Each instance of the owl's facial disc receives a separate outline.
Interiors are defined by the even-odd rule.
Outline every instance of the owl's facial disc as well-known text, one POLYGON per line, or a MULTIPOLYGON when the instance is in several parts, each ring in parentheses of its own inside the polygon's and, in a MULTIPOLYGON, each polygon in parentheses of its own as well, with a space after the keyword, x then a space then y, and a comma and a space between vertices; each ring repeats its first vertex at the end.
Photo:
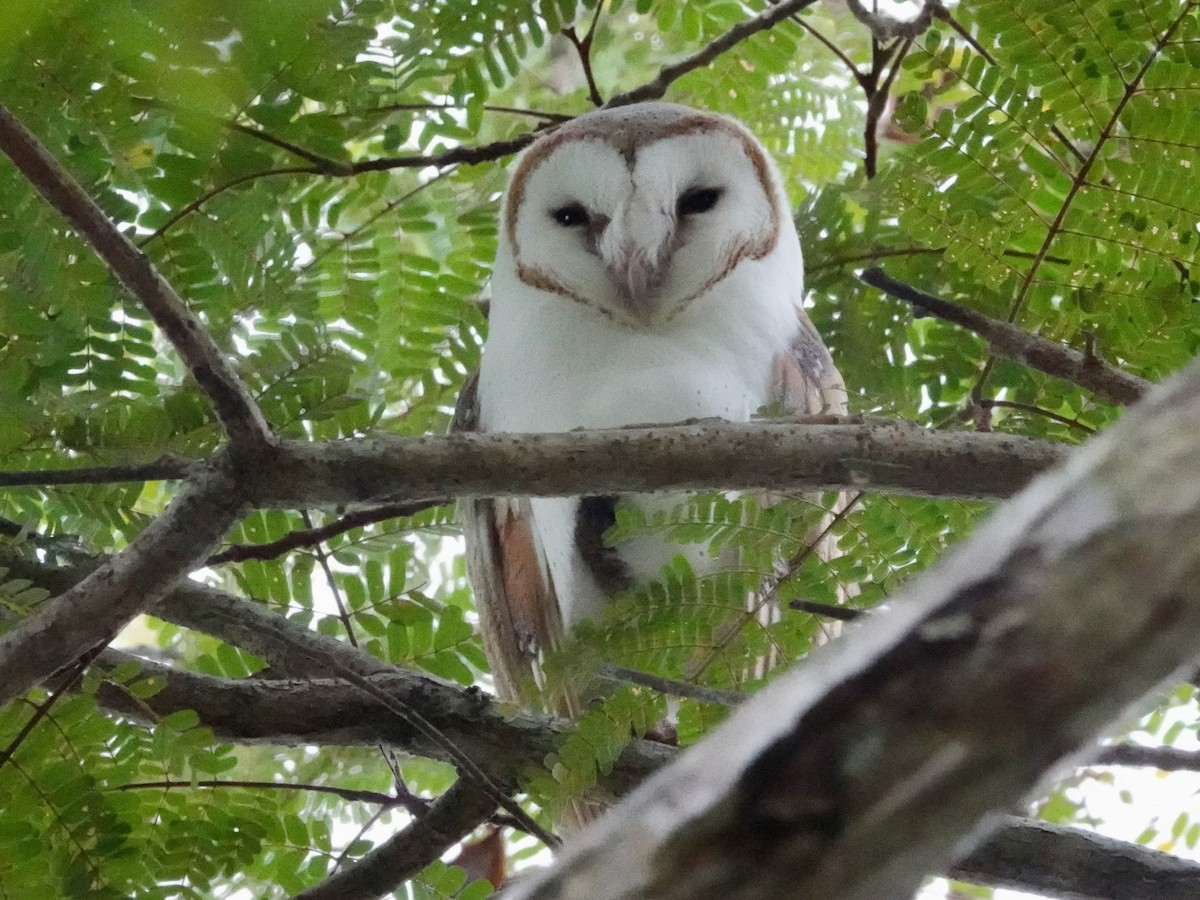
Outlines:
POLYGON ((710 186, 687 189, 672 202, 634 190, 620 200, 611 216, 589 211, 581 203, 570 203, 553 210, 550 215, 561 228, 580 229, 585 246, 600 258, 611 277, 617 301, 625 311, 644 324, 652 324, 663 312, 669 298, 665 289, 674 255, 690 219, 708 213, 716 207, 723 192, 723 188, 710 186))

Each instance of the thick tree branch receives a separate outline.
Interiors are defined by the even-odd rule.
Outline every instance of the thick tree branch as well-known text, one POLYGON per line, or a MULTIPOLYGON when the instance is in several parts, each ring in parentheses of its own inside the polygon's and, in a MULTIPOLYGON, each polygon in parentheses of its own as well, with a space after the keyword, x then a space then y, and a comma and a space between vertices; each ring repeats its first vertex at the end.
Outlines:
POLYGON ((1134 403, 1143 396, 1150 386, 1149 382, 1121 370, 1095 355, 1082 353, 1059 343, 1030 333, 1014 325, 931 295, 891 278, 879 268, 868 268, 859 275, 862 281, 925 312, 973 331, 987 342, 991 353, 1017 361, 1058 378, 1070 381, 1115 403, 1124 404, 1134 403))
MULTIPOLYGON (((267 678, 227 679, 183 671, 110 649, 99 660, 106 669, 135 660, 141 665, 141 677, 155 679, 163 689, 149 698, 135 698, 121 687, 105 683, 97 692, 97 701, 106 709, 136 721, 152 721, 183 709, 192 709, 219 739, 244 744, 282 745, 369 746, 383 743, 403 753, 453 763, 443 747, 390 713, 385 704, 343 679, 317 678, 298 681, 267 678)), ((574 725, 541 713, 504 709, 485 693, 451 686, 430 677, 381 664, 381 671, 371 681, 382 691, 416 709, 464 752, 470 754, 496 783, 513 783, 530 768, 540 767, 574 725)), ((610 773, 601 779, 595 796, 609 801, 628 792, 640 781, 674 757, 675 749, 651 741, 632 740, 610 773)))
POLYGON ((668 89, 676 80, 693 71, 708 65, 737 44, 758 33, 770 29, 780 22, 813 4, 817 0, 783 0, 776 4, 768 7, 758 15, 734 26, 698 51, 675 63, 663 67, 655 79, 629 91, 612 96, 604 106, 610 108, 662 98, 668 89))
MULTIPOLYGON (((269 662, 268 677, 230 681, 175 670, 149 661, 140 661, 145 674, 165 680, 164 690, 147 700, 136 700, 117 687, 101 688, 101 702, 120 713, 142 720, 148 710, 164 716, 177 709, 192 709, 221 737, 241 742, 366 744, 386 743, 406 752, 457 764, 465 755, 491 780, 506 784, 531 765, 540 765, 569 726, 543 715, 525 712, 506 715, 488 695, 472 689, 464 690, 386 663, 357 648, 299 626, 260 604, 187 581, 162 598, 149 612, 168 621, 218 637, 269 662), (398 703, 437 731, 439 740, 394 710, 398 703), (362 678, 370 679, 371 690, 362 690, 362 678), (319 677, 333 669, 334 679, 319 677)), ((15 550, 0 546, 0 567, 49 591, 68 591, 91 576, 86 567, 56 568, 25 558, 15 550)), ((625 752, 608 790, 620 794, 671 754, 672 748, 637 740, 625 752)), ((131 658, 109 649, 100 660, 110 668, 131 658)))
POLYGON ((1140 766, 1156 768, 1165 771, 1200 771, 1200 751, 1191 751, 1165 746, 1147 746, 1132 744, 1121 744, 1103 748, 1093 761, 1098 765, 1140 766))
POLYGON ((145 254, 138 250, 29 130, 0 104, 0 148, 40 194, 76 230, 127 289, 141 302, 181 357, 213 408, 234 446, 256 447, 271 440, 270 428, 250 394, 210 336, 145 254))
POLYGON ((530 435, 462 433, 445 436, 384 437, 317 444, 285 442, 259 458, 260 466, 247 480, 251 503, 260 507, 297 507, 388 501, 404 502, 440 499, 448 492, 460 496, 595 494, 668 489, 695 490, 770 488, 779 490, 851 488, 933 496, 991 498, 1011 495, 1035 474, 1063 458, 1068 447, 1012 435, 931 431, 901 422, 874 422, 816 417, 803 423, 716 423, 530 435))
POLYGON ((1200 865, 1145 847, 1083 831, 1027 819, 1009 819, 982 844, 952 867, 951 874, 960 880, 1038 893, 1066 900, 1187 900, 1200 896, 1200 865))
POLYGON ((296 895, 295 900, 369 900, 388 894, 403 881, 417 874, 490 817, 495 808, 494 802, 468 779, 460 777, 449 790, 434 802, 429 812, 359 860, 336 871, 323 882, 296 895))
MULTIPOLYGON (((249 744, 368 746, 382 740, 407 753, 444 760, 438 748, 403 730, 385 709, 344 681, 285 682, 260 679, 224 679, 179 671, 142 660, 142 676, 160 679, 165 688, 146 700, 136 700, 116 685, 104 684, 96 696, 104 708, 139 721, 192 708, 219 739, 249 744)), ((1004 825, 967 858, 954 865, 950 874, 966 880, 1068 897, 1071 885, 1105 885, 1105 890, 1086 895, 1114 900, 1191 897, 1200 883, 1200 866, 1145 848, 1035 821, 1007 819, 1004 825), (1137 894, 1130 886, 1146 885, 1145 893, 1137 894)), ((381 687, 421 706, 427 716, 463 747, 469 747, 498 780, 518 777, 525 767, 539 765, 571 724, 528 712, 504 717, 491 703, 483 705, 466 693, 403 671, 375 677, 381 687)), ((634 740, 598 787, 598 798, 618 798, 675 756, 674 749, 650 742, 634 740)), ((134 657, 109 649, 100 660, 107 668, 128 662, 134 657)), ((353 794, 346 799, 373 802, 375 798, 353 794)), ((1154 755, 1170 748, 1135 748, 1154 755)), ((1095 762, 1107 762, 1113 748, 1108 748, 1095 762)))
POLYGON ((219 457, 184 486, 167 507, 124 551, 106 560, 76 584, 39 606, 0 637, 0 705, 22 694, 44 678, 79 657, 90 648, 112 637, 127 621, 163 596, 190 571, 200 565, 244 509, 226 459, 219 457))
MULTIPOLYGON (((134 720, 156 719, 181 709, 194 709, 220 739, 243 743, 369 746, 381 741, 409 753, 448 761, 437 746, 424 740, 374 700, 343 680, 320 679, 301 682, 261 679, 230 680, 180 671, 141 659, 142 677, 158 679, 164 687, 150 699, 138 700, 117 685, 103 684, 96 697, 104 707, 134 720)), ((1052 893, 1078 874, 1065 860, 1090 859, 1095 878, 1118 892, 1097 897, 1160 897, 1158 893, 1121 893, 1122 885, 1145 883, 1166 891, 1167 883, 1194 890, 1195 865, 1075 830, 1055 829, 1054 854, 1047 853, 1040 835, 1049 826, 1039 823, 1010 823, 952 871, 958 878, 1052 893), (1120 872, 1102 867, 1103 855, 1119 849, 1120 872)), ((447 736, 485 765, 495 780, 515 778, 528 766, 539 765, 570 725, 535 713, 506 714, 480 696, 410 672, 391 669, 368 657, 381 673, 373 677, 380 687, 416 707, 447 736)), ((164 602, 174 611, 208 614, 214 606, 223 611, 222 621, 240 622, 245 635, 262 635, 261 623, 274 615, 258 605, 206 588, 186 584, 164 602)), ((599 788, 600 797, 618 797, 673 756, 673 749, 649 742, 633 741, 599 788)), ((0 567, 50 589, 62 589, 79 576, 78 571, 51 568, 0 547, 0 567)), ((106 668, 128 663, 134 656, 108 649, 99 661, 106 668)), ((270 637, 257 643, 266 656, 286 654, 286 645, 276 645, 272 653, 270 637)), ((1096 762, 1123 762, 1111 756, 1124 748, 1107 748, 1096 762)), ((1170 748, 1133 748, 1147 751, 1161 763, 1170 762, 1157 755, 1170 748)), ((1166 900, 1191 894, 1161 894, 1166 900)), ((335 642, 313 634, 316 643, 335 642)), ((304 630, 285 622, 284 630, 304 630)))
POLYGON ((1074 453, 1068 464, 1036 481, 937 566, 893 596, 889 612, 870 618, 738 707, 724 725, 648 782, 574 843, 551 869, 516 886, 510 900, 652 896, 657 898, 805 896, 807 900, 907 898, 926 874, 947 868, 967 835, 985 835, 992 811, 1011 808, 1053 770, 1096 753, 1094 740, 1153 691, 1192 672, 1200 638, 1200 367, 1198 363, 1153 392, 1118 423, 1074 453))

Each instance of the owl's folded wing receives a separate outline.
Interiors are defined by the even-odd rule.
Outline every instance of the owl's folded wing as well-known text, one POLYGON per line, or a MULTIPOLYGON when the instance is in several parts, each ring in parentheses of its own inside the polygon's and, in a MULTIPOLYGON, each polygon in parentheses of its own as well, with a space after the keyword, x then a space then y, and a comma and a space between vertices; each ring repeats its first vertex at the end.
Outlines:
MULTIPOLYGON (((468 576, 474 590, 484 648, 492 670, 497 696, 502 700, 536 708, 545 704, 541 691, 541 657, 560 643, 563 631, 557 599, 540 549, 528 499, 495 498, 459 501, 459 517, 466 541, 468 576)), ((477 377, 475 372, 467 379, 456 406, 453 431, 478 430, 477 377)))
POLYGON ((818 332, 805 312, 797 307, 798 329, 788 352, 776 356, 773 365, 772 400, 799 416, 822 414, 843 415, 847 413, 847 393, 844 382, 818 332))

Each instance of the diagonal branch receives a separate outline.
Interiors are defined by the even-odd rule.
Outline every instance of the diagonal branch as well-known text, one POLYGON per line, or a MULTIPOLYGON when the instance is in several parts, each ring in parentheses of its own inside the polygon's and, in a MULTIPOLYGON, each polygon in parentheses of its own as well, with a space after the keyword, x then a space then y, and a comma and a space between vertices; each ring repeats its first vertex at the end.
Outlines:
POLYGON ((145 254, 136 248, 40 142, 7 108, 0 104, 0 149, 43 197, 76 230, 128 290, 141 302, 180 356, 213 407, 233 446, 255 447, 271 441, 270 428, 250 394, 210 336, 145 254))
POLYGON ((698 51, 675 63, 663 67, 653 80, 629 91, 614 95, 604 106, 610 108, 662 98, 673 83, 688 73, 708 65, 737 44, 756 34, 769 29, 785 19, 812 5, 817 0, 785 0, 769 7, 759 14, 734 26, 698 51))
MULTIPOLYGON (((349 513, 325 525, 292 531, 278 540, 259 544, 233 544, 208 558, 207 566, 251 560, 270 560, 296 549, 312 546, 356 528, 397 518, 407 518, 441 503, 418 502, 385 504, 349 513)), ((444 503, 454 502, 447 498, 444 503)))
POLYGON ((883 611, 775 680, 672 766, 657 774, 565 850, 552 868, 517 884, 509 900, 723 897, 734 900, 778 896, 847 900, 910 896, 927 874, 944 869, 996 826, 995 811, 1012 808, 1053 771, 1092 756, 1096 739, 1146 698, 1194 671, 1200 634, 1200 363, 1193 364, 1072 455, 1069 463, 1035 481, 929 572, 909 582, 883 611))
POLYGON ((243 510, 227 459, 221 458, 209 465, 183 487, 166 508, 124 551, 104 561, 83 579, 48 601, 0 636, 0 705, 22 694, 49 675, 115 634, 126 622, 170 591, 188 572, 200 565, 243 510))
POLYGON ((1074 383, 1115 403, 1130 404, 1141 398, 1150 387, 1150 382, 1123 371, 1092 353, 1082 353, 1059 343, 1030 333, 1008 322, 992 318, 976 311, 928 294, 890 277, 881 268, 868 268, 859 275, 862 281, 925 312, 973 331, 985 340, 993 354, 1015 360, 1045 373, 1074 383))
POLYGON ((369 900, 388 894, 399 884, 417 874, 491 817, 496 804, 470 780, 462 776, 434 802, 427 813, 362 858, 337 870, 324 881, 296 895, 295 900, 369 900))
MULTIPOLYGON (((141 668, 138 678, 153 680, 158 691, 148 698, 136 698, 121 686, 105 682, 95 694, 100 707, 134 721, 152 723, 178 710, 191 709, 219 739, 247 745, 301 746, 306 745, 368 747, 383 743, 403 753, 453 763, 443 748, 390 714, 383 703, 341 678, 280 679, 266 678, 230 679, 187 672, 110 649, 101 654, 100 662, 106 669, 136 661, 141 668)), ((574 725, 538 712, 505 710, 487 694, 449 685, 412 671, 390 667, 375 661, 379 669, 371 681, 389 696, 420 710, 427 720, 478 761, 491 779, 500 784, 514 783, 530 769, 540 767, 574 725)), ((675 748, 644 740, 633 740, 622 752, 611 772, 602 775, 595 791, 598 799, 613 800, 676 756, 675 748)), ((274 655, 289 652, 282 645, 274 655)))

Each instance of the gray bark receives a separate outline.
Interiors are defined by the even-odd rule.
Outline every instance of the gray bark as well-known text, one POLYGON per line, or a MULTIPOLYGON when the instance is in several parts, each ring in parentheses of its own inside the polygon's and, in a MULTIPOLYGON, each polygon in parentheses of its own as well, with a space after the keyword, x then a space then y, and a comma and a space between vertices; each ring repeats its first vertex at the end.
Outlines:
POLYGON ((926 874, 946 869, 987 834, 996 811, 1011 808, 1050 774, 1095 752, 1095 739, 1166 682, 1190 674, 1200 634, 1200 363, 1148 396, 1116 425, 1002 507, 968 542, 895 596, 892 610, 850 630, 736 710, 723 726, 642 787, 565 851, 554 867, 514 889, 510 900, 589 898, 804 897, 808 900, 880 900, 909 897, 926 874))
POLYGON ((824 417, 805 423, 756 422, 748 423, 707 422, 696 424, 533 435, 462 433, 444 436, 383 437, 316 444, 290 441, 259 455, 244 482, 253 506, 301 508, 382 500, 417 501, 431 498, 623 493, 656 490, 770 489, 775 490, 873 490, 939 497, 994 498, 1011 496, 1037 473, 1062 460, 1070 448, 1052 442, 1002 434, 931 431, 899 421, 867 422, 824 417))

